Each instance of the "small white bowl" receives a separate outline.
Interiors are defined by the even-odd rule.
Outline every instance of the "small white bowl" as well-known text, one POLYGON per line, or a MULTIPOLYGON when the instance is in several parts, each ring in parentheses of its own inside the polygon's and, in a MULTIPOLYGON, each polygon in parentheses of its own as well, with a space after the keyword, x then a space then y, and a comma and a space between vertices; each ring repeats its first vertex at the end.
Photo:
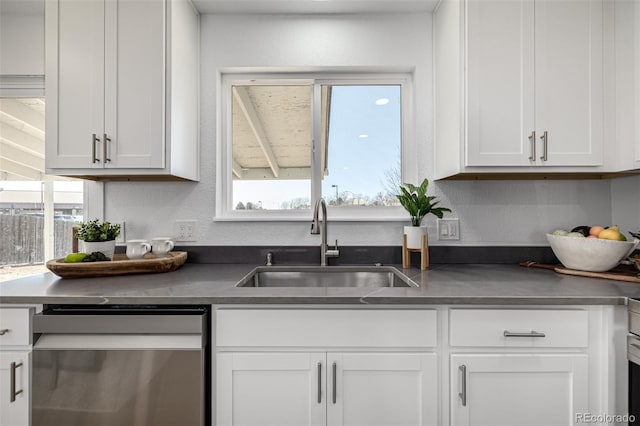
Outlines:
POLYGON ((620 261, 630 254, 637 246, 640 240, 636 239, 629 241, 618 241, 594 238, 583 238, 562 236, 547 234, 546 236, 555 255, 566 268, 585 271, 598 272, 608 271, 618 265, 620 261))

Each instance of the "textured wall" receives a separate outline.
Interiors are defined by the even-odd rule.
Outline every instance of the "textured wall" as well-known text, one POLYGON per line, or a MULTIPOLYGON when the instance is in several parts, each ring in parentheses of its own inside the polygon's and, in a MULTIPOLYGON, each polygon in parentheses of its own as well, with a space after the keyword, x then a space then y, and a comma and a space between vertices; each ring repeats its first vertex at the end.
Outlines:
MULTIPOLYGON (((264 223, 213 221, 215 206, 215 147, 216 139, 217 71, 223 67, 388 66, 415 67, 416 140, 421 141, 418 150, 420 176, 432 177, 432 130, 431 17, 427 13, 390 16, 360 15, 284 16, 273 15, 227 16, 203 15, 201 21, 201 180, 197 183, 106 183, 105 188, 106 218, 113 221, 127 220, 127 239, 171 234, 175 219, 198 219, 198 244, 209 245, 310 245, 319 243, 319 237, 309 235, 309 221, 264 223)), ((455 211, 451 216, 460 218, 462 240, 447 244, 480 244, 547 245, 543 234, 557 227, 611 222, 611 194, 609 181, 567 181, 434 182, 429 188, 455 211)), ((400 245, 403 222, 399 222, 330 223, 329 241, 338 238, 341 245, 400 245)), ((440 244, 435 238, 435 217, 425 220, 431 230, 430 244, 440 244)))
POLYGON ((0 75, 44 75, 44 54, 45 50, 44 25, 44 0, 34 0, 21 2, 12 1, 0 6, 0 75))

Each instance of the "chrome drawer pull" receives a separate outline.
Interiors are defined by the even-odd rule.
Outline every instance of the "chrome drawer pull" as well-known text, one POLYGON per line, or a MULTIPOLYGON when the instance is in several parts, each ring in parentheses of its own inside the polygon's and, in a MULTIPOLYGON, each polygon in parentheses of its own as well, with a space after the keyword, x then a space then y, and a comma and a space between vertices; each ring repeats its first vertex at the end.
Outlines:
POLYGON ((544 131, 542 136, 540 138, 543 142, 543 154, 540 158, 541 160, 546 161, 548 160, 548 132, 544 131))
POLYGON ((103 154, 104 162, 107 163, 111 161, 111 160, 108 154, 108 144, 110 144, 111 140, 107 135, 105 132, 103 135, 103 154))
POLYGON ((544 333, 537 332, 532 330, 531 332, 527 333, 512 332, 505 330, 503 334, 505 338, 506 337, 529 337, 542 338, 546 337, 546 334, 544 333))
POLYGON ((318 361, 317 366, 317 372, 318 376, 317 378, 318 382, 317 391, 317 402, 319 405, 322 401, 322 363, 318 361))
POLYGON ((534 161, 536 160, 536 140, 535 129, 528 138, 530 142, 530 148, 531 154, 528 158, 529 160, 534 161))
POLYGON ((466 365, 459 365, 459 370, 461 374, 461 392, 458 393, 459 398, 460 396, 462 406, 466 406, 467 404, 467 397, 466 370, 466 365))
POLYGON ((0 329, 0 336, 2 336, 11 331, 9 330, 11 329, 0 329))
POLYGON ((97 146, 96 146, 100 141, 100 140, 95 133, 93 134, 92 135, 92 163, 96 163, 100 162, 100 159, 96 157, 97 146))
POLYGON ((15 402, 17 395, 23 393, 23 389, 16 391, 16 372, 17 368, 22 367, 23 363, 21 362, 17 364, 15 362, 11 362, 10 373, 10 403, 15 402))
POLYGON ((333 375, 332 391, 333 395, 332 396, 332 403, 335 404, 337 403, 337 382, 336 384, 337 378, 337 363, 333 361, 332 368, 332 377, 333 375))

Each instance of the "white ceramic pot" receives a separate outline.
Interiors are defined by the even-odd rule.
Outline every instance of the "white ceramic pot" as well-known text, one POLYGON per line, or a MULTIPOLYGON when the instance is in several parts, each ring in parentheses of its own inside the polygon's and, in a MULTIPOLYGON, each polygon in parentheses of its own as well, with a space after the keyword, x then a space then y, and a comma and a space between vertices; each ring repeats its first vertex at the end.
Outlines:
MULTIPOLYGON (((422 235, 427 236, 427 226, 404 226, 404 234, 407 235, 407 248, 412 249, 421 249, 421 241, 422 235)), ((428 247, 428 238, 426 244, 428 247)))
POLYGON ((79 241, 83 244, 79 248, 81 252, 88 254, 95 252, 101 252, 110 259, 113 259, 115 248, 115 240, 100 242, 88 242, 81 240, 79 241))

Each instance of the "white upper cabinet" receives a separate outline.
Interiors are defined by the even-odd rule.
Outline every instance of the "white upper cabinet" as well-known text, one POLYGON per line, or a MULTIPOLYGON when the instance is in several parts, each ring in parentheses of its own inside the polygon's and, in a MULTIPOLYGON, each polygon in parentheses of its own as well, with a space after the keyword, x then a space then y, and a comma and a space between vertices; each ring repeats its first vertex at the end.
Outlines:
POLYGON ((640 70, 640 6, 633 0, 615 0, 615 37, 616 41, 615 60, 616 84, 615 98, 616 102, 616 142, 626 154, 620 158, 620 170, 640 169, 640 78, 639 74, 640 70))
POLYGON ((592 171, 603 164, 603 36, 603 0, 568 1, 498 0, 480 0, 472 1, 444 0, 435 12, 434 18, 436 99, 435 104, 435 135, 436 179, 462 173, 495 172, 542 172, 550 170, 542 166, 556 166, 553 171, 592 171))
POLYGON ((83 2, 64 0, 53 0, 46 3, 47 65, 46 165, 47 173, 94 178, 152 179, 157 178, 198 179, 198 96, 197 69, 198 17, 190 2, 183 0, 115 0, 83 2))

